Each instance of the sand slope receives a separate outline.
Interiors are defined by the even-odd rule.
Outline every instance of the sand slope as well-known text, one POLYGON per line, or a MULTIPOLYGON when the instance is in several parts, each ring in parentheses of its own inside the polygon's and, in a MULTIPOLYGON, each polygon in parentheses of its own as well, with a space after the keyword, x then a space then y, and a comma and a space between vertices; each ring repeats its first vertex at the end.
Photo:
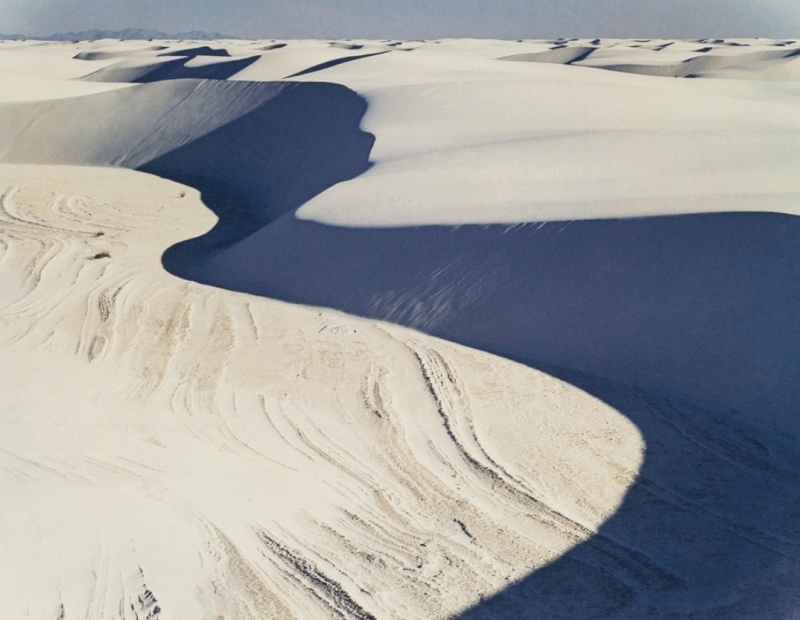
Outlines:
MULTIPOLYGON (((793 307, 797 292, 796 220, 752 215, 569 224, 570 220, 716 211, 779 211, 794 215, 800 202, 800 177, 792 173, 800 164, 800 118, 788 94, 776 88, 727 87, 728 80, 667 80, 544 63, 525 65, 480 59, 473 63, 437 48, 362 58, 320 71, 345 81, 357 73, 360 85, 371 78, 370 66, 383 68, 363 98, 335 83, 161 80, 120 91, 58 101, 5 106, 0 131, 3 161, 126 166, 193 184, 222 221, 212 234, 169 250, 163 260, 172 273, 217 286, 304 303, 326 305, 378 319, 394 321, 528 363, 576 369, 637 384, 649 384, 752 415, 787 432, 799 433, 792 409, 800 400, 793 377, 800 369, 794 346, 800 333, 793 307), (456 79, 455 66, 468 67, 470 79, 456 79), (512 67, 508 73, 490 73, 486 67, 512 67), (615 105, 622 86, 628 94, 622 105, 615 105), (429 83, 450 70, 449 81, 429 83)), ((289 54, 295 43, 273 53, 289 54)))
POLYGON ((636 428, 616 411, 575 388, 520 365, 402 329, 188 283, 162 272, 158 261, 166 245, 207 228, 214 221, 190 189, 136 172, 2 167, 2 369, 0 465, 2 571, 0 585, 6 611, 14 617, 88 616, 210 618, 447 617, 550 561, 590 535, 618 506, 640 463, 642 444, 636 428))

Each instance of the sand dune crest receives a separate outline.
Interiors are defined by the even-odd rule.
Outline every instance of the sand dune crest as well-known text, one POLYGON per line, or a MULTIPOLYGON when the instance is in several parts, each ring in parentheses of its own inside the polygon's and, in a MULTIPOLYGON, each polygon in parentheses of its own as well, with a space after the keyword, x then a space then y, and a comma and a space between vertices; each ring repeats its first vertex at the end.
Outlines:
POLYGON ((4 507, 0 528, 16 527, 14 537, 3 537, 3 557, 15 559, 0 576, 6 609, 16 616, 26 609, 38 616, 63 607, 66 617, 87 608, 121 613, 202 617, 211 610, 230 618, 275 617, 446 617, 553 559, 591 534, 621 500, 640 463, 642 444, 634 427, 612 409, 576 389, 531 369, 405 330, 184 282, 158 269, 164 243, 203 230, 213 222, 192 191, 138 173, 51 168, 44 187, 38 169, 3 166, 2 332, 4 377, 15 376, 14 391, 3 395, 1 454, 4 507), (54 564, 23 554, 36 537, 50 547, 54 564), (24 527, 20 518, 43 514, 24 527))

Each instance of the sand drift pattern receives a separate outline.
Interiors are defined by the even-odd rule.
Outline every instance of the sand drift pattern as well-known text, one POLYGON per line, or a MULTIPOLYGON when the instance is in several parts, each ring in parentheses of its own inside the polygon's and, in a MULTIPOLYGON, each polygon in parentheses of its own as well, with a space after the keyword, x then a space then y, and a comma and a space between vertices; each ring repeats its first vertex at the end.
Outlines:
MULTIPOLYGON (((4 519, 16 519, 14 533, 4 544, 3 587, 38 593, 35 599, 5 595, 10 614, 46 617, 87 609, 98 617, 355 618, 445 618, 499 590, 590 536, 620 502, 641 461, 641 440, 633 425, 611 408, 568 385, 520 365, 402 329, 185 282, 157 269, 163 241, 193 231, 177 185, 144 181, 138 174, 49 169, 46 189, 38 178, 5 167, 3 200, 2 269, 3 302, 3 373, 40 377, 46 387, 22 402, 6 395, 1 450, 3 495, 16 500, 4 508, 4 519), (569 456, 589 446, 593 465, 583 474, 569 456), (50 560, 14 551, 27 544, 41 544, 50 560), (90 188, 103 201, 73 192, 90 188), (68 408, 60 398, 67 391, 73 401, 68 408)), ((202 229, 210 220, 196 201, 194 229, 202 229)), ((612 544, 611 553, 630 553, 612 544)))

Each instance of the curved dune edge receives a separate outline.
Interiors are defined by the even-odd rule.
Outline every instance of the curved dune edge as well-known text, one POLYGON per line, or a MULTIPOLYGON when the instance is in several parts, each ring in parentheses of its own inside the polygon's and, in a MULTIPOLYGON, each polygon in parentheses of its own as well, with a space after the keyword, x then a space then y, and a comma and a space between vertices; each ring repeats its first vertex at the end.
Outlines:
POLYGON ((530 368, 400 327, 204 286, 170 276, 159 265, 164 248, 209 229, 215 222, 193 189, 144 174, 125 170, 3 165, 0 247, 0 370, 5 378, 0 396, 0 557, 0 594, 9 617, 97 616, 203 618, 444 618, 459 612, 554 560, 590 536, 616 511, 642 462, 643 442, 635 426, 615 410, 574 387, 530 368))

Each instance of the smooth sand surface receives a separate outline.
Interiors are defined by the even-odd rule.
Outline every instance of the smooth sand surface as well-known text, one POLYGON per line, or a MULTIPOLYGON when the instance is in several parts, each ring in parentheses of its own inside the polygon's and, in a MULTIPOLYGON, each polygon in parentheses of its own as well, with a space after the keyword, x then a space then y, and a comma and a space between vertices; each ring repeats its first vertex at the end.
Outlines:
MULTIPOLYGON (((303 206, 297 216, 339 226, 398 226, 508 223, 722 211, 767 211, 797 213, 800 198, 800 114, 795 104, 800 86, 795 83, 712 79, 685 80, 657 79, 631 73, 590 71, 581 67, 605 66, 588 62, 597 53, 618 51, 618 46, 601 47, 576 65, 568 66, 570 46, 540 54, 558 54, 540 62, 499 62, 494 58, 473 58, 455 53, 469 43, 418 48, 412 53, 367 58, 296 79, 331 79, 364 93, 370 107, 363 127, 377 136, 370 170, 355 182, 336 186, 303 206)), ((760 73, 750 58, 766 54, 764 72, 788 71, 798 63, 800 47, 773 48, 755 53, 751 47, 724 47, 724 71, 760 73)), ((708 54, 691 54, 682 45, 681 66, 712 59, 708 54)), ((256 80, 258 63, 241 75, 256 80)), ((654 66, 673 76, 670 63, 654 66)), ((643 59, 633 67, 650 68, 643 59)), ((580 54, 589 48, 575 44, 580 54)))
MULTIPOLYGON (((94 84, 74 80, 86 74, 86 63, 71 57, 76 53, 74 48, 56 44, 43 46, 13 42, 1 42, 0 47, 0 102, 12 102, 59 99, 115 90, 126 87, 126 84, 94 84)), ((116 62, 115 58, 106 58, 100 65, 116 62)))

